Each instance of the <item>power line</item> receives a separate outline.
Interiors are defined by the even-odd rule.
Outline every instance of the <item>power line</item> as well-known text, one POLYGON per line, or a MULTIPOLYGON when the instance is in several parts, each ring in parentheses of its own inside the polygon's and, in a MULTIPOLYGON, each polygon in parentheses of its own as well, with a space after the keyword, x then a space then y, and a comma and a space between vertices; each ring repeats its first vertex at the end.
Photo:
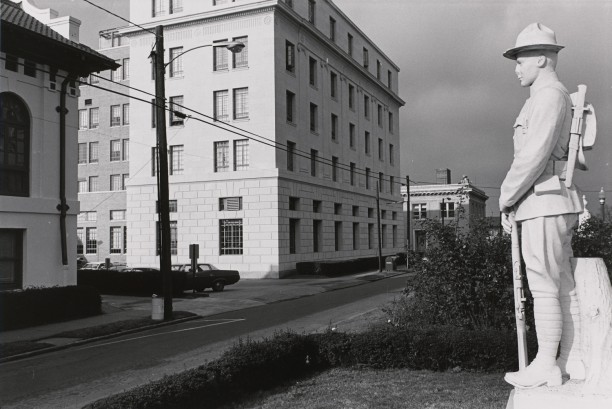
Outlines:
POLYGON ((157 37, 155 32, 129 20, 113 12, 94 3, 88 0, 82 0, 85 2, 118 18, 124 21, 152 34, 157 37))

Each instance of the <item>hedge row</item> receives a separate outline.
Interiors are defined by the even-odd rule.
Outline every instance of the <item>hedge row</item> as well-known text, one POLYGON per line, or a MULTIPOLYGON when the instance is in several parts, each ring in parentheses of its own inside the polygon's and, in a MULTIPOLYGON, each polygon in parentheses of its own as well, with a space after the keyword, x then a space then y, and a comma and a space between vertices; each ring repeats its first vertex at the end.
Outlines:
MULTIPOLYGON (((490 371, 500 371, 516 369, 516 337, 514 333, 494 330, 488 331, 470 331, 446 327, 401 329, 390 325, 370 329, 366 333, 348 334, 329 331, 323 334, 301 335, 290 333, 281 333, 272 338, 257 342, 249 340, 234 346, 219 359, 197 368, 173 375, 132 390, 96 402, 85 407, 90 409, 141 408, 199 408, 206 401, 206 407, 211 408, 234 402, 249 396, 253 392, 271 388, 334 366, 365 365, 376 368, 404 368, 442 370, 459 367, 465 370, 490 371)), ((534 351, 535 339, 530 337, 530 351, 534 351)))
POLYGON ((41 288, 34 288, 23 290, 6 291, 0 292, 0 330, 9 330, 45 324, 55 322, 71 320, 101 314, 101 298, 99 292, 92 286, 76 286, 41 288))
MULTIPOLYGON (((86 285, 94 287, 102 294, 130 294, 151 296, 153 294, 163 294, 162 277, 161 272, 122 272, 111 270, 77 270, 77 283, 80 285, 86 285)), ((174 294, 181 294, 185 291, 186 277, 185 273, 179 272, 172 272, 172 285, 174 294)))

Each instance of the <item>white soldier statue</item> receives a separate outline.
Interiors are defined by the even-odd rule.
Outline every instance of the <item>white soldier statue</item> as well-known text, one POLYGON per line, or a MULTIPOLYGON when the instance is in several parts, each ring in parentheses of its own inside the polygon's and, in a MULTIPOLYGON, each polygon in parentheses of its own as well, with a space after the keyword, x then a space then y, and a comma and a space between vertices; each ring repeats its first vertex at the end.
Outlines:
POLYGON ((572 117, 572 102, 569 92, 559 80, 555 70, 559 51, 564 47, 557 44, 555 33, 550 28, 538 23, 528 25, 518 36, 515 47, 503 53, 505 57, 516 61, 515 71, 522 87, 530 87, 530 95, 521 110, 514 124, 514 160, 502 184, 499 202, 504 230, 510 234, 512 227, 511 220, 513 216, 521 226, 521 251, 525 263, 528 283, 534 300, 534 314, 538 345, 537 357, 525 368, 506 374, 505 380, 518 388, 531 388, 544 385, 555 386, 562 385, 562 375, 575 379, 585 379, 585 368, 580 356, 580 331, 579 308, 570 260, 573 255, 571 245, 573 229, 584 206, 576 187, 566 175, 572 117))

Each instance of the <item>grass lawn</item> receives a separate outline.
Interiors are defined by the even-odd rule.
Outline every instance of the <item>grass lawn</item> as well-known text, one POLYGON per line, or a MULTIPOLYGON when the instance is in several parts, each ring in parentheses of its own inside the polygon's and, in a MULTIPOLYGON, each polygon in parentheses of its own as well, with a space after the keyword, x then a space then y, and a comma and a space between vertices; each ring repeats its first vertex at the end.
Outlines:
POLYGON ((505 407, 512 387, 503 381, 503 374, 491 374, 460 372, 456 373, 406 370, 381 370, 341 368, 331 370, 321 375, 297 382, 288 388, 280 388, 254 397, 247 402, 224 406, 223 409, 236 408, 284 409, 305 408, 329 409, 346 408, 357 409, 362 408, 447 409, 499 409, 505 407))

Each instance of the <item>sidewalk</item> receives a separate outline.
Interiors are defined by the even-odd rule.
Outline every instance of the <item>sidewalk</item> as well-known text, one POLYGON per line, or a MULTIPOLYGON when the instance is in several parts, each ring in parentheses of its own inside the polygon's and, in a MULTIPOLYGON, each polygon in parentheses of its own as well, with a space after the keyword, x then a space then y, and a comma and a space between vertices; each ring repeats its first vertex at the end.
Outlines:
MULTIPOLYGON (((406 274, 405 270, 386 272, 371 271, 357 274, 338 277, 305 276, 282 279, 242 279, 237 284, 226 287, 224 292, 184 293, 183 297, 176 297, 173 301, 173 310, 191 312, 200 316, 207 316, 316 294, 354 286, 389 277, 406 274)), ((92 342, 96 339, 81 340, 77 339, 54 339, 53 336, 62 332, 133 319, 151 317, 151 298, 130 296, 104 295, 102 302, 103 314, 93 317, 9 331, 0 332, 0 343, 20 341, 37 341, 54 344, 59 348, 74 343, 92 342)), ((159 325, 169 325, 179 322, 175 320, 170 322, 160 321, 159 325)))

